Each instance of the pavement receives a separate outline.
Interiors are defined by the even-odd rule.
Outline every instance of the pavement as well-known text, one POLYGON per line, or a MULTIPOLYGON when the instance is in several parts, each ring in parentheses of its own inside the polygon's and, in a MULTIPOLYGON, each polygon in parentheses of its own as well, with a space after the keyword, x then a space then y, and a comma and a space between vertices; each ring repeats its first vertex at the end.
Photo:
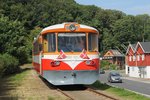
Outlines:
POLYGON ((138 94, 140 94, 146 96, 150 98, 150 79, 138 78, 133 77, 129 77, 129 76, 125 74, 125 70, 117 70, 117 73, 118 71, 121 75, 123 80, 123 83, 119 84, 121 83, 110 83, 107 81, 108 73, 111 71, 109 70, 105 70, 106 73, 105 74, 101 74, 100 77, 100 81, 103 83, 105 83, 114 87, 117 87, 126 89, 130 91, 132 91, 138 94))
POLYGON ((148 83, 150 84, 150 79, 138 78, 134 77, 124 76, 122 78, 124 79, 137 81, 139 82, 148 83))
POLYGON ((150 85, 150 78, 141 78, 133 77, 129 77, 126 73, 125 75, 125 70, 121 70, 119 71, 122 76, 123 79, 132 80, 145 83, 149 83, 150 85))

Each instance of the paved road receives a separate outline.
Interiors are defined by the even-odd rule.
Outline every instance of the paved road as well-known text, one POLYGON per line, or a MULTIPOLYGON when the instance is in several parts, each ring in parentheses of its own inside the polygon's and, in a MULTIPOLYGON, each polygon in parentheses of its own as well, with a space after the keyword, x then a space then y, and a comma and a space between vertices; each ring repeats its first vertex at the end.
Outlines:
POLYGON ((150 81, 143 81, 137 80, 133 78, 124 77, 123 75, 122 79, 123 77, 123 83, 110 83, 107 81, 108 73, 107 71, 105 74, 100 74, 100 79, 99 79, 102 83, 106 83, 110 85, 122 88, 128 89, 139 93, 147 96, 150 97, 150 81))

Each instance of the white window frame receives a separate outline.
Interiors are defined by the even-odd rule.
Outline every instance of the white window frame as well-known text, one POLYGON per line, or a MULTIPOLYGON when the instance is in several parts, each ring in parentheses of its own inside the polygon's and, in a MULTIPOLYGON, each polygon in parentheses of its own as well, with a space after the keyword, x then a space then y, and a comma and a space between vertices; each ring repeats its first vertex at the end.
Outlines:
POLYGON ((132 56, 129 56, 129 61, 132 61, 132 56))
POLYGON ((145 56, 146 55, 142 54, 142 61, 145 60, 145 56))
POLYGON ((136 59, 136 56, 134 54, 133 56, 133 61, 137 60, 136 59))
POLYGON ((137 61, 140 61, 140 55, 137 55, 137 61))

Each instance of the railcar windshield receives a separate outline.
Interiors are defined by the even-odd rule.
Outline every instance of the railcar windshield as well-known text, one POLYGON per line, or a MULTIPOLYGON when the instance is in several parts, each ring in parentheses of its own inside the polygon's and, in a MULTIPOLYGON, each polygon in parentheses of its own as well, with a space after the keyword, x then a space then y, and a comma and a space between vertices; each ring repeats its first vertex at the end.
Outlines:
POLYGON ((65 52, 73 52, 71 51, 76 52, 81 52, 84 48, 86 51, 86 37, 85 33, 59 33, 58 36, 58 51, 63 50, 65 52))

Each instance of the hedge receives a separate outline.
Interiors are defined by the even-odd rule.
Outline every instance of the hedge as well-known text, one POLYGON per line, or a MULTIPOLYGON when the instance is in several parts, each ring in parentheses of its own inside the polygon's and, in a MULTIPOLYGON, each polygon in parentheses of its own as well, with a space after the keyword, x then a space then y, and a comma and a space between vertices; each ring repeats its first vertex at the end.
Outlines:
POLYGON ((1 76, 12 74, 16 72, 20 71, 20 69, 18 65, 19 65, 19 63, 18 59, 17 59, 14 57, 8 54, 2 54, 4 55, 0 54, 0 76, 3 77, 1 76))

